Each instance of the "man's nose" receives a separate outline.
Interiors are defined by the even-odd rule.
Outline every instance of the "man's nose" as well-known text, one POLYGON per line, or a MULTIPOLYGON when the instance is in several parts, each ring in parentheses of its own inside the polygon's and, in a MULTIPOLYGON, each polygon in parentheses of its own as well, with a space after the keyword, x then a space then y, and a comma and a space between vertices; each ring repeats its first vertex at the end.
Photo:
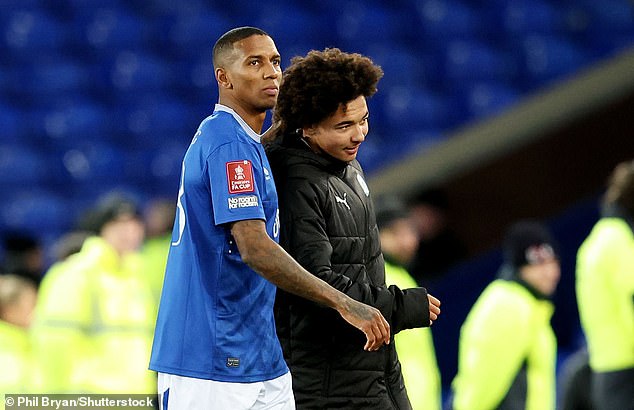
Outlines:
POLYGON ((281 72, 279 66, 272 63, 269 63, 265 71, 265 78, 276 78, 280 76, 281 72))
POLYGON ((351 139, 354 142, 363 142, 365 139, 367 132, 367 131, 366 127, 361 125, 357 125, 351 139))

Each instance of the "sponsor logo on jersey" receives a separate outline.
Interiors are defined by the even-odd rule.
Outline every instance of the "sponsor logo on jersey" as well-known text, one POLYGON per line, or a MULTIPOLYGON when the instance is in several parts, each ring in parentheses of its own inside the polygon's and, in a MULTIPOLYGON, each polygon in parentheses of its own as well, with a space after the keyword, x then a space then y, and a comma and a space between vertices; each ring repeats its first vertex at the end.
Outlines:
POLYGON ((255 195, 247 195, 245 196, 237 196, 228 198, 228 208, 233 209, 251 207, 258 207, 258 197, 255 195))
POLYGON ((249 160, 241 160, 239 161, 226 162, 226 167, 228 187, 229 193, 234 194, 241 193, 254 192, 254 183, 252 165, 249 160))

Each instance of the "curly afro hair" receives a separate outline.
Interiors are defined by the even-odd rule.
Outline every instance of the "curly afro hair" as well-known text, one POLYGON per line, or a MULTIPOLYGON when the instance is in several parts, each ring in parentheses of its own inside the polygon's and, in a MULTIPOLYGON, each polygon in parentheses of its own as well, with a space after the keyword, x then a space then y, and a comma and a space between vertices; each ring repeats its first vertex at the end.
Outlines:
POLYGON ((371 97, 377 90, 377 83, 383 75, 382 69, 373 63, 369 58, 356 53, 347 53, 335 48, 328 48, 323 51, 312 50, 304 57, 295 57, 291 60, 291 64, 284 72, 274 114, 274 122, 279 123, 279 134, 283 135, 303 127, 317 124, 336 112, 340 105, 344 105, 360 96, 371 97))

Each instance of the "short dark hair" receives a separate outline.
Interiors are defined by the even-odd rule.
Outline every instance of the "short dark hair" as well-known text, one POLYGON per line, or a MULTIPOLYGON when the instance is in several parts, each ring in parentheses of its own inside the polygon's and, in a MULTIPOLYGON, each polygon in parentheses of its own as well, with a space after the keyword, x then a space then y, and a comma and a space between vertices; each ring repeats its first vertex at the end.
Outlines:
POLYGON ((294 57, 291 61, 291 65, 284 71, 274 115, 274 121, 280 123, 279 133, 283 134, 303 127, 317 124, 336 112, 340 105, 345 104, 360 96, 371 97, 377 90, 377 83, 383 75, 382 69, 369 58, 356 53, 349 53, 343 52, 337 48, 328 48, 323 51, 312 50, 304 57, 294 57))
POLYGON ((116 220, 122 216, 128 215, 140 220, 142 219, 139 207, 136 201, 129 195, 114 191, 101 197, 96 204, 81 215, 78 224, 79 230, 85 231, 94 234, 100 234, 103 227, 108 223, 116 220))
POLYGON ((217 67, 221 55, 228 51, 233 50, 233 44, 238 41, 245 39, 254 35, 262 35, 270 37, 270 35, 264 31, 255 27, 246 26, 234 28, 228 31, 219 38, 214 45, 213 50, 213 61, 214 67, 217 67))
POLYGON ((614 169, 609 179, 608 188, 603 199, 605 205, 610 205, 617 204, 624 208, 628 212, 630 216, 634 216, 634 161, 626 161, 618 164, 614 169))

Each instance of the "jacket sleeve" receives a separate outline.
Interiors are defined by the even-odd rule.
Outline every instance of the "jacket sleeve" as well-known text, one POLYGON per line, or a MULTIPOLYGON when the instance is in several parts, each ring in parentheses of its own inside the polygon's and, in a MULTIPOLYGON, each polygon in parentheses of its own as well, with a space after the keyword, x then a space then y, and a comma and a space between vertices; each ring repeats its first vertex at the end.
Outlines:
MULTIPOLYGON (((300 184, 290 187, 283 199, 281 218, 282 233, 281 242, 288 252, 308 271, 354 299, 378 308, 390 324, 393 334, 405 329, 429 326, 429 307, 426 288, 401 289, 394 285, 387 287, 383 284, 373 284, 363 281, 354 281, 345 271, 339 272, 334 269, 331 260, 333 253, 333 246, 327 233, 326 220, 323 212, 325 204, 324 193, 326 189, 307 184, 300 184)), ((339 254, 349 250, 336 249, 339 254)))

